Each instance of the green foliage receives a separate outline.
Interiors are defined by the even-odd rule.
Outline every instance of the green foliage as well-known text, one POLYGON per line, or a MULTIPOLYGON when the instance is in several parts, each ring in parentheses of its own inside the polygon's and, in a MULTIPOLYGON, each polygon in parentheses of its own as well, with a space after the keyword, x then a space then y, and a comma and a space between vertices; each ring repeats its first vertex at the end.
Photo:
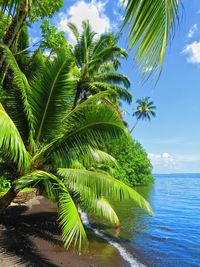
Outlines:
POLYGON ((8 26, 10 22, 10 18, 5 14, 0 12, 0 40, 2 40, 5 34, 7 27, 8 26))
POLYGON ((140 71, 144 75, 148 75, 149 73, 148 69, 155 70, 161 67, 163 62, 167 45, 167 42, 172 40, 174 35, 175 27, 179 17, 179 11, 183 1, 171 0, 148 0, 150 1, 142 0, 128 0, 125 9, 125 15, 123 23, 123 29, 125 25, 129 32, 128 37, 129 44, 131 49, 135 49, 136 51, 134 60, 138 63, 140 71))
POLYGON ((97 37, 97 34, 92 30, 90 25, 88 21, 84 21, 82 25, 83 30, 80 34, 74 24, 70 23, 68 25, 74 35, 76 39, 76 43, 72 50, 74 56, 76 60, 76 68, 74 72, 74 76, 77 82, 76 90, 75 107, 78 103, 83 101, 90 96, 102 91, 110 90, 110 89, 116 92, 115 96, 110 99, 114 103, 118 103, 119 100, 123 100, 129 103, 132 101, 132 94, 127 90, 130 88, 131 84, 128 78, 124 75, 118 72, 117 70, 120 65, 120 59, 126 59, 127 55, 126 51, 117 45, 118 37, 111 33, 102 34, 101 36, 97 37))
POLYGON ((39 18, 50 17, 61 8, 63 4, 63 0, 35 0, 34 1, 30 0, 25 1, 23 0, 0 0, 0 11, 4 12, 12 16, 18 15, 21 11, 26 12, 28 11, 28 15, 29 19, 31 22, 40 20, 39 19, 39 18))
POLYGON ((5 192, 9 189, 10 185, 10 182, 5 178, 7 177, 1 176, 0 177, 0 193, 5 192))
POLYGON ((61 49, 68 49, 69 47, 69 45, 64 36, 64 32, 62 31, 60 31, 58 32, 56 27, 50 24, 48 19, 43 19, 41 26, 42 34, 43 39, 40 44, 41 49, 46 50, 44 49, 49 49, 50 51, 50 53, 55 52, 61 49))
POLYGON ((112 167, 113 176, 118 179, 131 186, 140 185, 147 185, 153 183, 154 180, 152 174, 152 167, 150 162, 145 151, 139 143, 131 139, 131 137, 128 139, 113 140, 106 146, 108 152, 114 157, 115 157, 118 163, 119 167, 117 167, 111 164, 105 164, 104 169, 112 167))
POLYGON ((62 229, 64 243, 67 248, 72 244, 80 250, 87 242, 87 237, 78 211, 79 207, 87 211, 104 217, 112 223, 119 224, 117 216, 108 201, 129 199, 134 201, 151 215, 151 208, 148 202, 134 190, 116 179, 109 174, 96 169, 87 169, 98 164, 103 160, 113 162, 113 158, 104 152, 99 151, 102 144, 106 144, 112 139, 127 138, 127 131, 118 112, 110 102, 101 101, 112 92, 112 90, 98 93, 79 104, 76 108, 72 109, 74 93, 76 84, 73 78, 74 59, 70 51, 59 51, 56 57, 46 62, 41 71, 36 73, 30 82, 21 70, 8 47, 1 45, 4 52, 5 59, 11 70, 12 75, 8 77, 10 81, 10 89, 6 90, 0 104, 0 154, 3 159, 2 163, 4 164, 3 173, 13 171, 11 186, 16 192, 28 187, 38 187, 43 190, 44 195, 58 204, 59 223, 62 229), (87 164, 80 161, 82 157, 87 158, 87 164), (16 113, 19 104, 21 108, 20 115, 16 113), (25 118, 26 123, 20 120, 20 116, 25 118))

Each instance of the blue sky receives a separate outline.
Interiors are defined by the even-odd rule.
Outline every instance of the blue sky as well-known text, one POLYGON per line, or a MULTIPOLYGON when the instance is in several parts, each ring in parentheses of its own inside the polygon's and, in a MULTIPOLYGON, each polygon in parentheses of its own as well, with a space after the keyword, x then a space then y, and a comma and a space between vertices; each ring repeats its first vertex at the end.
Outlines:
MULTIPOLYGON (((175 37, 168 49, 163 68, 162 74, 156 85, 154 80, 150 80, 143 84, 137 74, 134 62, 134 53, 131 53, 128 60, 122 63, 122 67, 120 71, 125 74, 131 79, 132 83, 131 91, 134 96, 134 100, 146 96, 150 96, 157 106, 157 117, 150 122, 140 122, 133 133, 133 137, 142 143, 148 153, 154 167, 154 172, 161 173, 188 172, 200 172, 200 0, 194 0, 192 1, 184 1, 184 7, 183 16, 177 29, 175 37)), ((68 39, 73 43, 74 41, 68 30, 66 25, 69 20, 76 24, 80 28, 82 20, 89 19, 94 31, 101 33, 110 30, 116 31, 121 23, 122 7, 120 7, 120 0, 112 1, 114 0, 68 0, 58 14, 51 19, 52 23, 60 30, 64 30, 68 39)), ((37 23, 31 29, 32 43, 36 42, 40 38, 37 23)), ((134 123, 134 118, 130 115, 126 115, 125 118, 131 127, 134 123)), ((126 35, 123 35, 119 43, 126 48, 126 35)), ((124 109, 131 113, 134 106, 134 102, 131 106, 124 105, 124 109)))

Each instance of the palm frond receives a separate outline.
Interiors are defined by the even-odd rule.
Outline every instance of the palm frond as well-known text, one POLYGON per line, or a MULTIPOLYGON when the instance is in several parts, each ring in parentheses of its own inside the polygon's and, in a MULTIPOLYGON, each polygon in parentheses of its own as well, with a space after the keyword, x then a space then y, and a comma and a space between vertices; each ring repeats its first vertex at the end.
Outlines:
POLYGON ((0 150, 6 153, 11 160, 18 166, 18 170, 20 171, 24 171, 29 167, 30 163, 30 158, 28 152, 27 152, 21 137, 15 125, 4 109, 1 103, 0 104, 0 130, 1 128, 0 137, 0 150))
POLYGON ((129 31, 128 40, 131 49, 135 49, 136 51, 135 57, 136 61, 139 65, 139 69, 142 71, 143 75, 149 74, 146 70, 150 68, 156 70, 162 65, 164 58, 168 41, 172 40, 173 35, 175 30, 176 22, 179 18, 179 10, 183 1, 173 0, 152 0, 148 1, 144 0, 128 0, 126 7, 124 20, 122 28, 127 27, 129 31))
POLYGON ((74 247, 77 247, 79 251, 85 246, 87 245, 87 237, 79 214, 76 206, 67 188, 63 182, 59 178, 52 174, 41 170, 39 170, 29 173, 15 181, 15 186, 19 189, 29 186, 37 187, 41 183, 48 182, 52 180, 57 186, 57 191, 60 193, 57 195, 58 199, 58 205, 59 223, 61 227, 64 243, 67 248, 73 243, 74 247))
POLYGON ((107 90, 111 90, 117 94, 111 96, 111 98, 112 98, 116 99, 117 97, 122 99, 123 100, 129 102, 127 103, 131 103, 132 101, 133 96, 132 95, 126 88, 121 87, 117 85, 101 82, 94 82, 90 84, 91 89, 98 91, 98 90, 100 91, 107 90))
POLYGON ((73 241, 74 247, 78 247, 79 252, 83 247, 85 247, 86 246, 88 241, 87 238, 81 219, 76 206, 69 193, 68 194, 64 193, 59 196, 58 214, 59 212, 59 220, 60 226, 61 224, 63 239, 65 245, 68 249, 73 241))
MULTIPOLYGON (((35 143, 33 138, 34 128, 33 123, 34 125, 34 118, 32 112, 32 108, 30 104, 29 98, 30 92, 30 87, 28 82, 25 76, 21 71, 12 53, 8 47, 4 45, 1 44, 0 47, 3 49, 6 62, 12 70, 14 74, 13 77, 13 83, 16 87, 18 91, 16 93, 20 94, 20 97, 21 103, 23 107, 24 114, 28 124, 29 129, 28 132, 29 132, 28 141, 31 150, 33 150, 35 146, 35 143)), ((12 98, 11 101, 11 105, 13 110, 18 107, 12 105, 12 98)), ((9 103, 6 105, 8 106, 9 103)), ((9 101, 9 97, 8 100, 9 101)))
POLYGON ((95 215, 100 216, 104 218, 108 221, 116 226, 119 226, 119 219, 112 206, 105 198, 101 197, 102 198, 97 198, 91 191, 88 187, 85 187, 86 193, 83 198, 81 193, 80 198, 80 204, 82 209, 87 212, 95 215))
POLYGON ((41 76, 35 78, 35 83, 33 83, 33 87, 31 97, 31 104, 32 104, 35 121, 34 128, 35 126, 35 134, 36 142, 43 141, 51 140, 53 135, 54 137, 58 131, 59 134, 60 126, 60 122, 67 111, 71 106, 73 99, 75 82, 72 80, 71 73, 70 74, 73 60, 70 56, 63 52, 58 55, 58 57, 52 62, 48 62, 41 76))
POLYGON ((79 37, 79 33, 77 27, 75 26, 76 25, 70 22, 68 22, 67 25, 69 27, 77 41, 78 41, 79 37))
POLYGON ((148 202, 139 194, 133 189, 124 184, 120 181, 107 174, 99 172, 94 172, 86 170, 79 169, 79 170, 63 168, 58 168, 58 174, 64 178, 65 178, 65 182, 71 189, 79 192, 84 195, 85 194, 84 188, 89 187, 94 194, 98 197, 106 196, 106 198, 119 200, 126 199, 131 199, 140 207, 146 210, 149 214, 153 214, 151 208, 148 202))
POLYGON ((100 144, 104 143, 105 140, 112 138, 119 137, 127 133, 124 127, 123 123, 119 117, 117 112, 110 106, 103 104, 98 104, 96 107, 91 105, 85 106, 77 112, 72 116, 65 121, 63 121, 63 126, 65 129, 65 134, 59 137, 55 142, 52 147, 53 151, 64 152, 65 156, 67 151, 71 149, 78 155, 79 153, 83 154, 85 152, 89 153, 90 146, 98 148, 100 144))
POLYGON ((102 93, 100 95, 92 97, 86 101, 81 104, 75 109, 67 116, 65 118, 62 123, 63 128, 61 133, 50 143, 40 150, 36 156, 35 155, 35 160, 42 155, 47 159, 50 155, 50 154, 62 159, 63 158, 67 159, 70 155, 69 151, 73 150, 74 153, 79 157, 80 153, 82 155, 85 153, 90 153, 92 147, 99 148, 102 143, 106 140, 110 140, 110 138, 120 137, 124 136, 128 133, 124 126, 122 121, 118 114, 118 112, 110 105, 102 103, 95 105, 89 104, 93 102, 93 98, 97 101, 102 93))
POLYGON ((127 76, 124 75, 117 72, 107 72, 103 73, 99 73, 98 75, 94 76, 94 80, 99 81, 106 82, 104 81, 111 83, 118 84, 122 84, 127 88, 129 88, 131 85, 131 83, 127 76))

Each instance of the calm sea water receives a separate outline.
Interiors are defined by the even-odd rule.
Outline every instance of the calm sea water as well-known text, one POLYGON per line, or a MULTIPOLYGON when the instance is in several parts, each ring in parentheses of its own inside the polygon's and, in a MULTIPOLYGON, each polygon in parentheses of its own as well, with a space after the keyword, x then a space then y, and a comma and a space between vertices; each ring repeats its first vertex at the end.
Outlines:
MULTIPOLYGON (((146 266, 157 267, 195 267, 200 266, 200 174, 172 174, 168 175, 155 175, 156 180, 154 185, 150 187, 141 187, 137 189, 152 205, 155 215, 151 217, 135 207, 129 202, 121 204, 115 202, 115 207, 121 220, 122 225, 120 231, 116 232, 110 229, 104 229, 104 233, 108 236, 117 241, 128 252, 128 256, 132 255, 138 262, 142 263, 146 266)), ((132 265, 128 262, 127 267, 132 265)), ((132 266, 140 266, 136 264, 132 266)))

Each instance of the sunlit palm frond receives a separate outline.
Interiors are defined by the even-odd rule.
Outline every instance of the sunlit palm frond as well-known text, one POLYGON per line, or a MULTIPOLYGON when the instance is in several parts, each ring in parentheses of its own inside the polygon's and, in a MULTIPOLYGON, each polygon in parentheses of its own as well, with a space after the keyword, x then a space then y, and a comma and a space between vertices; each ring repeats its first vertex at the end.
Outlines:
POLYGON ((40 150, 38 152, 35 156, 35 160, 39 157, 43 156, 47 159, 51 156, 61 158, 59 159, 65 158, 65 160, 70 160, 70 152, 72 149, 78 158, 80 154, 82 155, 85 153, 91 153, 91 147, 98 148, 106 141, 104 140, 110 140, 110 138, 119 138, 126 135, 128 133, 126 128, 124 127, 123 123, 116 110, 110 105, 102 103, 98 103, 94 106, 94 99, 98 102, 99 97, 108 94, 108 92, 104 92, 106 93, 101 93, 90 98, 86 101, 82 103, 73 110, 63 119, 62 124, 62 132, 55 137, 51 142, 40 150))
POLYGON ((0 135, 0 150, 6 153, 11 160, 18 166, 18 170, 20 171, 24 171, 29 167, 30 163, 30 158, 28 152, 27 152, 21 137, 15 125, 4 109, 1 103, 0 104, 0 130, 1 128, 0 135))
POLYGON ((124 184, 120 181, 107 174, 99 172, 95 172, 86 170, 79 170, 63 168, 59 168, 57 173, 65 179, 65 183, 73 190, 79 191, 80 193, 84 195, 84 188, 89 187, 92 192, 98 197, 106 196, 106 198, 119 200, 124 199, 131 199, 140 207, 146 210, 149 214, 153 214, 151 208, 148 202, 139 194, 133 189, 124 184))
MULTIPOLYGON (((41 170, 37 170, 22 177, 16 180, 15 184, 18 189, 22 189, 23 188, 32 186, 33 187, 37 187, 41 183, 46 183, 52 180, 57 187, 57 192, 60 192, 55 197, 58 197, 57 202, 58 200, 58 205, 59 223, 61 227, 63 239, 64 243, 67 248, 72 244, 80 251, 83 247, 87 245, 87 237, 77 208, 67 188, 63 182, 59 178, 52 174, 41 170)), ((53 197, 50 196, 51 200, 53 197)))
POLYGON ((73 101, 74 89, 75 84, 71 76, 71 68, 73 60, 70 56, 62 52, 58 56, 55 60, 47 63, 41 76, 35 78, 35 82, 32 86, 31 103, 33 108, 33 112, 35 119, 35 134, 36 142, 43 141, 51 140, 52 136, 56 136, 57 131, 59 133, 62 118, 67 112, 71 105, 73 101))
MULTIPOLYGON (((15 96, 10 95, 11 98, 10 104, 9 101, 9 97, 6 99, 9 103, 6 103, 7 106, 11 105, 11 109, 16 112, 17 107, 16 106, 12 106, 12 104, 16 104, 15 101, 11 101, 17 99, 12 99, 16 97, 17 93, 20 99, 21 103, 23 107, 23 111, 28 124, 28 130, 29 134, 28 138, 28 142, 31 149, 34 149, 35 145, 34 138, 33 140, 34 126, 34 119, 32 111, 32 107, 31 107, 29 98, 30 92, 30 87, 25 75, 22 73, 12 53, 8 47, 4 45, 0 45, 4 52, 5 59, 10 69, 12 69, 14 75, 13 76, 13 86, 17 87, 13 90, 16 91, 14 95, 15 96)), ((19 120, 18 123, 20 123, 19 120)))
POLYGON ((74 247, 78 247, 79 252, 83 247, 87 245, 87 237, 79 214, 76 206, 70 194, 62 193, 59 197, 58 211, 59 215, 59 222, 61 226, 62 230, 62 234, 65 246, 68 248, 73 242, 74 246, 74 247))
POLYGON ((144 0, 128 0, 125 9, 125 15, 122 30, 125 26, 129 29, 128 41, 131 49, 135 49, 136 53, 135 58, 143 75, 147 75, 148 73, 146 70, 150 68, 153 69, 157 69, 162 65, 165 54, 168 41, 172 40, 174 34, 176 23, 179 17, 179 11, 183 1, 173 0, 152 0, 148 1, 144 0))
POLYGON ((80 196, 80 204, 82 209, 88 213, 90 213, 94 215, 100 216, 104 218, 110 222, 111 223, 116 225, 114 226, 119 226, 119 219, 111 204, 104 198, 103 197, 99 198, 96 197, 91 191, 88 187, 85 187, 86 195, 85 193, 83 197, 81 193, 80 196))
POLYGON ((51 149, 50 147, 51 152, 64 153, 65 157, 67 157, 67 153, 71 148, 78 156, 80 152, 82 155, 84 152, 90 153, 89 149, 91 146, 97 148, 107 140, 111 138, 115 138, 125 136, 127 132, 120 117, 118 115, 117 111, 110 106, 100 103, 95 106, 93 105, 84 106, 79 112, 75 112, 65 121, 63 121, 63 128, 65 129, 65 133, 57 138, 52 144, 51 149))

